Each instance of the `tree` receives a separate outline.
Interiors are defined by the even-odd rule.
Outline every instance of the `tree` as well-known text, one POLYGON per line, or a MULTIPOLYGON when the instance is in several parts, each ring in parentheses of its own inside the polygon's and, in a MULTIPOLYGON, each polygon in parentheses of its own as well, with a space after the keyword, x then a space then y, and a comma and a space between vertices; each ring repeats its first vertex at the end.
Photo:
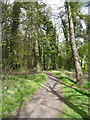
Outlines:
POLYGON ((82 84, 83 82, 83 76, 80 64, 79 59, 79 58, 76 46, 75 40, 74 27, 72 16, 71 7, 70 8, 70 3, 66 3, 67 5, 68 15, 69 25, 70 35, 70 39, 72 51, 75 64, 75 68, 76 74, 77 84, 82 84))
POLYGON ((19 2, 14 2, 12 13, 12 17, 11 26, 11 36, 10 45, 11 59, 11 63, 10 63, 13 69, 15 69, 16 66, 17 68, 18 51, 17 52, 18 44, 18 31, 19 21, 19 17, 21 10, 20 12, 21 3, 19 2))

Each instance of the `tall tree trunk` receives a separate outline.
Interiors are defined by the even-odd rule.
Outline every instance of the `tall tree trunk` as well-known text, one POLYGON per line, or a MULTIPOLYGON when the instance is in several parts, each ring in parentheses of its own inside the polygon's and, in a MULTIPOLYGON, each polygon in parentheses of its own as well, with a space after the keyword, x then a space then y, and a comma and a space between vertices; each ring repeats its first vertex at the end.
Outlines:
POLYGON ((74 26, 72 18, 71 9, 70 5, 68 4, 70 3, 67 3, 68 17, 69 22, 69 26, 70 38, 72 51, 75 64, 76 77, 77 83, 78 84, 83 84, 83 76, 80 64, 79 59, 79 58, 76 46, 74 34, 74 26))
POLYGON ((10 40, 11 63, 10 63, 12 68, 15 69, 15 65, 16 63, 15 63, 15 58, 17 58, 17 46, 18 46, 17 40, 18 41, 18 26, 19 26, 19 15, 20 15, 20 7, 21 7, 21 3, 18 3, 18 2, 14 2, 14 5, 13 5, 13 11, 12 11, 12 22, 11 22, 11 36, 12 36, 11 40, 10 40), (15 52, 16 52, 16 53, 15 52), (16 55, 15 55, 16 54, 16 55))
POLYGON ((38 41, 37 39, 35 42, 35 47, 36 59, 36 66, 37 72, 40 72, 40 63, 39 54, 38 41))

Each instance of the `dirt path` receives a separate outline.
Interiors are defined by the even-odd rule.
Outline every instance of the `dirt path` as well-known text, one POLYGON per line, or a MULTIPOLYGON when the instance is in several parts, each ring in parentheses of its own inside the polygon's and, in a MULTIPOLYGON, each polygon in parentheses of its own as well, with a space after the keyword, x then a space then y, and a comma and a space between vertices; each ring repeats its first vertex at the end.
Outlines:
MULTIPOLYGON (((61 88, 60 84, 53 80, 52 78, 56 78, 57 77, 53 74, 48 72, 47 74, 52 77, 49 78, 48 76, 46 83, 42 86, 43 87, 39 89, 36 94, 32 96, 28 102, 26 103, 24 107, 19 109, 17 113, 16 112, 14 116, 17 118, 59 118, 62 113, 61 111, 63 107, 64 103, 63 104, 62 100, 59 99, 58 95, 62 96, 61 94, 61 88)), ((62 98, 64 97, 60 97, 62 98)))

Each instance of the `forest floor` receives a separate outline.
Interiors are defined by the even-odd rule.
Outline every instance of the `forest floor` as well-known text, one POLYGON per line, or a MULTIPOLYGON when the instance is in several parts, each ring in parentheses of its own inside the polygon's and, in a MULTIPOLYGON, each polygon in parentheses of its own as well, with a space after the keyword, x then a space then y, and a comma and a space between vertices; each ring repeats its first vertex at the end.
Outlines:
POLYGON ((61 114, 62 116, 62 112, 61 112, 64 105, 63 101, 62 103, 63 99, 62 95, 61 87, 61 83, 60 85, 57 81, 54 81, 55 77, 56 79, 56 75, 52 73, 48 73, 50 72, 46 73, 52 77, 50 79, 48 76, 47 80, 43 86, 42 84, 42 87, 38 90, 36 94, 32 95, 28 101, 29 102, 26 102, 24 106, 22 108, 18 109, 19 110, 15 113, 14 113, 13 117, 16 118, 59 118, 60 116, 61 114), (60 96, 61 98, 59 98, 60 96), (61 101, 60 99, 61 99, 62 99, 61 101))
MULTIPOLYGON (((8 89, 3 90, 4 94, 3 105, 4 105, 3 110, 3 115, 8 117, 11 118, 73 118, 71 119, 78 118, 89 118, 88 111, 88 106, 90 106, 88 99, 90 96, 90 94, 88 90, 89 86, 88 80, 84 82, 86 83, 82 86, 78 86, 76 83, 75 77, 75 73, 70 71, 51 71, 49 72, 43 71, 43 73, 38 75, 33 75, 31 76, 27 75, 13 76, 9 78, 8 82, 11 82, 8 85, 8 89), (14 94, 8 97, 9 94, 13 92, 15 92, 15 87, 17 90, 15 96, 14 94), (8 115, 8 114, 10 110, 12 114, 8 115), (7 96, 7 97, 4 96, 8 95, 7 96), (13 81, 13 86, 12 84, 13 81), (17 108, 16 106, 17 104, 17 108)), ((8 84, 4 82, 6 81, 3 81, 5 85, 4 86, 4 87, 8 84)))

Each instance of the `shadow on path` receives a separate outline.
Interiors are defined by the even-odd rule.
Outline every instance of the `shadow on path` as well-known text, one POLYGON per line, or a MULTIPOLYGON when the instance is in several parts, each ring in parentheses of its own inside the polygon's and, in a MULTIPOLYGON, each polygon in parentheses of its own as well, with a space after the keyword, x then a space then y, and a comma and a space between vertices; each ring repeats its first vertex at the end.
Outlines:
MULTIPOLYGON (((89 117, 85 111, 78 106, 72 103, 68 97, 68 99, 63 97, 62 93, 61 88, 60 89, 61 84, 66 85, 68 87, 72 87, 70 88, 74 89, 79 92, 81 92, 77 90, 77 89, 62 82, 60 80, 55 74, 49 72, 49 74, 47 71, 48 77, 47 81, 44 85, 40 85, 43 87, 36 93, 38 94, 33 95, 31 98, 22 109, 21 105, 23 104, 22 102, 18 110, 11 118, 56 118, 57 114, 60 116, 62 114, 60 113, 65 114, 71 117, 70 115, 62 111, 63 104, 64 105, 66 105, 72 109, 84 119, 84 120, 89 118, 89 117)), ((71 97, 73 96, 68 96, 71 97)))
MULTIPOLYGON (((49 84, 48 83, 47 87, 50 88, 50 92, 51 92, 58 97, 60 101, 64 102, 66 105, 72 109, 77 113, 84 119, 89 119, 89 117, 86 112, 82 109, 81 109, 76 105, 75 105, 69 100, 64 98, 59 92, 55 91, 51 85, 49 84)), ((57 83, 60 83, 67 86, 68 87, 70 87, 80 93, 89 97, 89 95, 84 93, 81 91, 77 89, 72 87, 73 86, 68 86, 68 85, 62 82, 60 82, 60 80, 57 76, 52 73, 53 74, 47 73, 49 78, 55 80, 53 81, 57 81, 57 83)))

